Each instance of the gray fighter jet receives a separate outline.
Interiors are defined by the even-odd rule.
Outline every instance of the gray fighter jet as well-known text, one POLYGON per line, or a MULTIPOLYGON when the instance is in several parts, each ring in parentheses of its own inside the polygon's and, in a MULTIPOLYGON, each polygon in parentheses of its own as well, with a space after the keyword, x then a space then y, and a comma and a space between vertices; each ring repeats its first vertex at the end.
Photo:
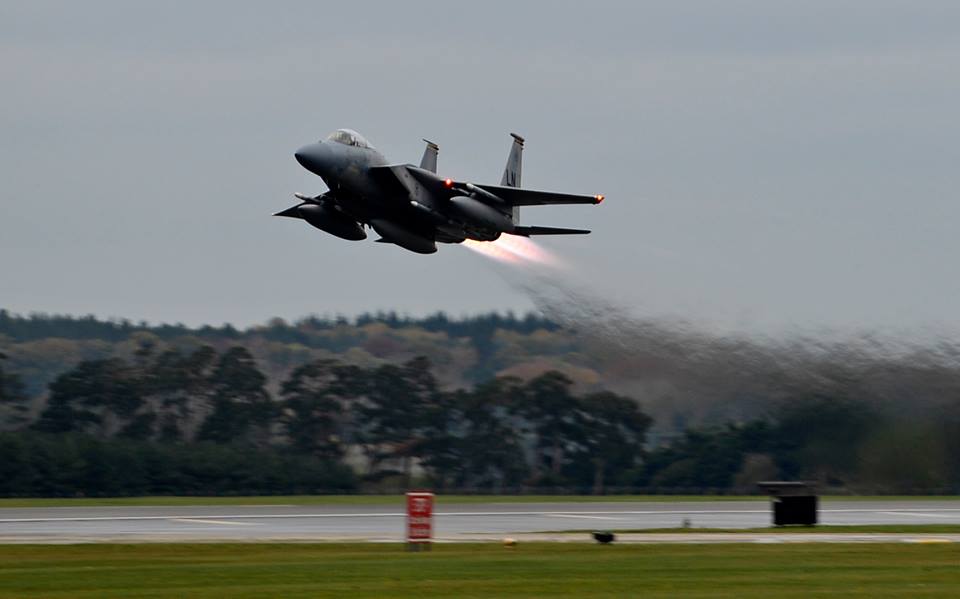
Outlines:
POLYGON ((295 157, 303 167, 322 178, 329 191, 314 197, 298 193, 293 195, 302 202, 275 215, 301 219, 321 230, 346 240, 362 240, 367 238, 365 226, 372 227, 380 237, 377 241, 395 244, 414 252, 426 254, 437 252, 436 243, 460 243, 466 240, 493 241, 505 233, 522 236, 545 235, 588 234, 587 230, 519 225, 519 207, 524 206, 559 204, 598 204, 604 199, 604 195, 576 195, 520 189, 521 162, 524 139, 515 134, 500 185, 477 184, 440 177, 437 173, 438 145, 428 141, 419 167, 408 164, 391 164, 357 132, 341 128, 319 142, 307 145, 296 151, 295 157))

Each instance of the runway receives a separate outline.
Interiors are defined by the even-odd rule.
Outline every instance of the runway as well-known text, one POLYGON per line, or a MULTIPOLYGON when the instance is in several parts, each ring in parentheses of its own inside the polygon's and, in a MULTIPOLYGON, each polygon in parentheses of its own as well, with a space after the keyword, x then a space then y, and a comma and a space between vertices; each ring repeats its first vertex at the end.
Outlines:
MULTIPOLYGON (((334 540, 397 541, 403 538, 405 517, 402 498, 398 498, 396 505, 226 506, 13 508, 0 509, 0 543, 136 542, 175 541, 325 541, 334 540)), ((686 519, 694 527, 721 528, 747 528, 770 526, 769 504, 761 501, 717 501, 709 502, 512 503, 444 504, 436 507, 435 532, 437 539, 451 541, 501 538, 512 534, 529 538, 565 537, 559 531, 590 529, 634 529, 680 527, 686 519)), ((820 519, 824 525, 879 524, 960 524, 960 500, 901 500, 853 501, 828 499, 821 502, 820 519)))

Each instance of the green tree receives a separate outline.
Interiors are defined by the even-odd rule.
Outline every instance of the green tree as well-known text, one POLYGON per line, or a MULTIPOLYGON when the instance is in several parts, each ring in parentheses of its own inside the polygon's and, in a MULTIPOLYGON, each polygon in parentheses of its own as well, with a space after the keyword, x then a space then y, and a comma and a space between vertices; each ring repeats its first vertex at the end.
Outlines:
POLYGON ((356 392, 362 389, 364 393, 363 400, 356 404, 358 415, 363 421, 357 432, 357 438, 364 446, 371 463, 371 468, 374 472, 385 459, 399 459, 403 486, 409 485, 413 460, 422 455, 429 430, 435 430, 443 414, 443 403, 427 359, 419 356, 400 366, 386 364, 367 372, 366 382, 362 386, 355 380, 351 386, 356 392))
POLYGON ((572 382, 566 375, 557 371, 549 371, 527 382, 515 409, 527 422, 526 430, 534 436, 534 462, 532 468, 536 484, 558 484, 563 482, 561 473, 568 454, 582 448, 582 425, 578 402, 571 392, 572 382))
POLYGON ((266 378, 258 368, 255 360, 247 349, 239 346, 230 349, 221 356, 211 377, 212 391, 212 413, 204 420, 197 438, 221 443, 246 443, 263 446, 268 442, 274 418, 277 413, 276 408, 265 388, 266 378))
POLYGON ((628 471, 637 466, 642 456, 647 432, 652 423, 652 418, 642 412, 634 400, 609 392, 599 392, 581 398, 579 402, 583 431, 580 436, 583 444, 582 456, 586 458, 592 467, 592 493, 603 494, 608 476, 612 473, 628 471))
POLYGON ((140 393, 138 371, 119 359, 83 361, 73 369, 58 377, 50 386, 50 394, 47 406, 35 426, 36 430, 59 433, 77 431, 87 432, 104 437, 112 436, 122 431, 134 416, 142 404, 140 393))
POLYGON ((168 440, 193 440, 204 416, 211 410, 214 386, 213 377, 218 355, 211 346, 203 346, 186 355, 177 350, 168 350, 157 356, 146 370, 144 385, 145 402, 153 416, 150 437, 168 440))
POLYGON ((0 407, 8 407, 12 413, 7 422, 0 422, 0 427, 7 424, 18 425, 26 421, 26 414, 29 409, 29 398, 26 393, 24 386, 19 376, 15 373, 7 372, 4 368, 3 363, 8 357, 0 351, 0 407))
POLYGON ((342 364, 333 360, 318 360, 304 365, 294 370, 281 387, 284 415, 282 421, 291 446, 297 451, 324 459, 338 459, 343 453, 342 440, 339 433, 342 408, 340 399, 344 392, 344 384, 340 377, 342 364))
POLYGON ((523 446, 523 433, 520 420, 512 411, 523 392, 523 383, 516 378, 504 377, 479 385, 472 390, 463 392, 456 396, 456 414, 454 425, 458 434, 453 439, 451 455, 446 467, 454 473, 456 485, 471 488, 487 488, 496 493, 507 487, 520 485, 528 472, 523 446))
POLYGON ((805 478, 836 485, 853 480, 860 465, 859 450, 869 434, 880 422, 879 413, 865 402, 841 396, 815 395, 784 403, 776 417, 776 458, 783 473, 790 478, 805 478))

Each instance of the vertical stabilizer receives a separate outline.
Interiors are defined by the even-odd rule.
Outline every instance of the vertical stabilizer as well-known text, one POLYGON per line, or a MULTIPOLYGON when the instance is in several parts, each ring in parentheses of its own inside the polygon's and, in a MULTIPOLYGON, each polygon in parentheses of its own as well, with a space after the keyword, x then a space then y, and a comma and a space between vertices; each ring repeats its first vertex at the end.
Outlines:
MULTIPOLYGON (((522 159, 522 154, 524 142, 524 138, 515 133, 511 133, 513 141, 500 185, 512 187, 520 187, 521 183, 522 159)), ((519 206, 514 206, 511 211, 511 216, 514 224, 520 223, 519 212, 519 206)))
POLYGON ((424 139, 423 141, 427 144, 420 164, 420 168, 436 173, 437 171, 437 167, 438 153, 439 149, 438 145, 428 140, 424 139))
POLYGON ((510 133, 514 141, 511 148, 500 185, 512 187, 520 187, 521 183, 522 154, 524 138, 514 133, 510 133))

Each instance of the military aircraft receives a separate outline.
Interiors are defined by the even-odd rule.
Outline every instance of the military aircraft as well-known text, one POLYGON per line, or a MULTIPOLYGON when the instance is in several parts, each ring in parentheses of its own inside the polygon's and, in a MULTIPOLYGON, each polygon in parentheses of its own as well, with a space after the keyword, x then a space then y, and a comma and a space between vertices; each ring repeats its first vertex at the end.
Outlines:
POLYGON ((338 129, 324 140, 301 147, 295 154, 296 160, 306 169, 322 178, 329 191, 314 197, 298 193, 293 195, 302 202, 274 215, 303 219, 315 227, 345 240, 362 240, 367 238, 365 226, 371 227, 379 236, 378 242, 392 243, 417 253, 429 254, 437 251, 436 243, 460 243, 466 240, 493 241, 505 233, 518 236, 588 234, 588 230, 519 225, 519 207, 558 204, 600 204, 604 195, 576 195, 520 189, 522 152, 525 139, 512 133, 513 141, 500 185, 478 184, 437 176, 438 145, 428 141, 419 167, 409 164, 391 164, 360 134, 349 129, 338 129))

